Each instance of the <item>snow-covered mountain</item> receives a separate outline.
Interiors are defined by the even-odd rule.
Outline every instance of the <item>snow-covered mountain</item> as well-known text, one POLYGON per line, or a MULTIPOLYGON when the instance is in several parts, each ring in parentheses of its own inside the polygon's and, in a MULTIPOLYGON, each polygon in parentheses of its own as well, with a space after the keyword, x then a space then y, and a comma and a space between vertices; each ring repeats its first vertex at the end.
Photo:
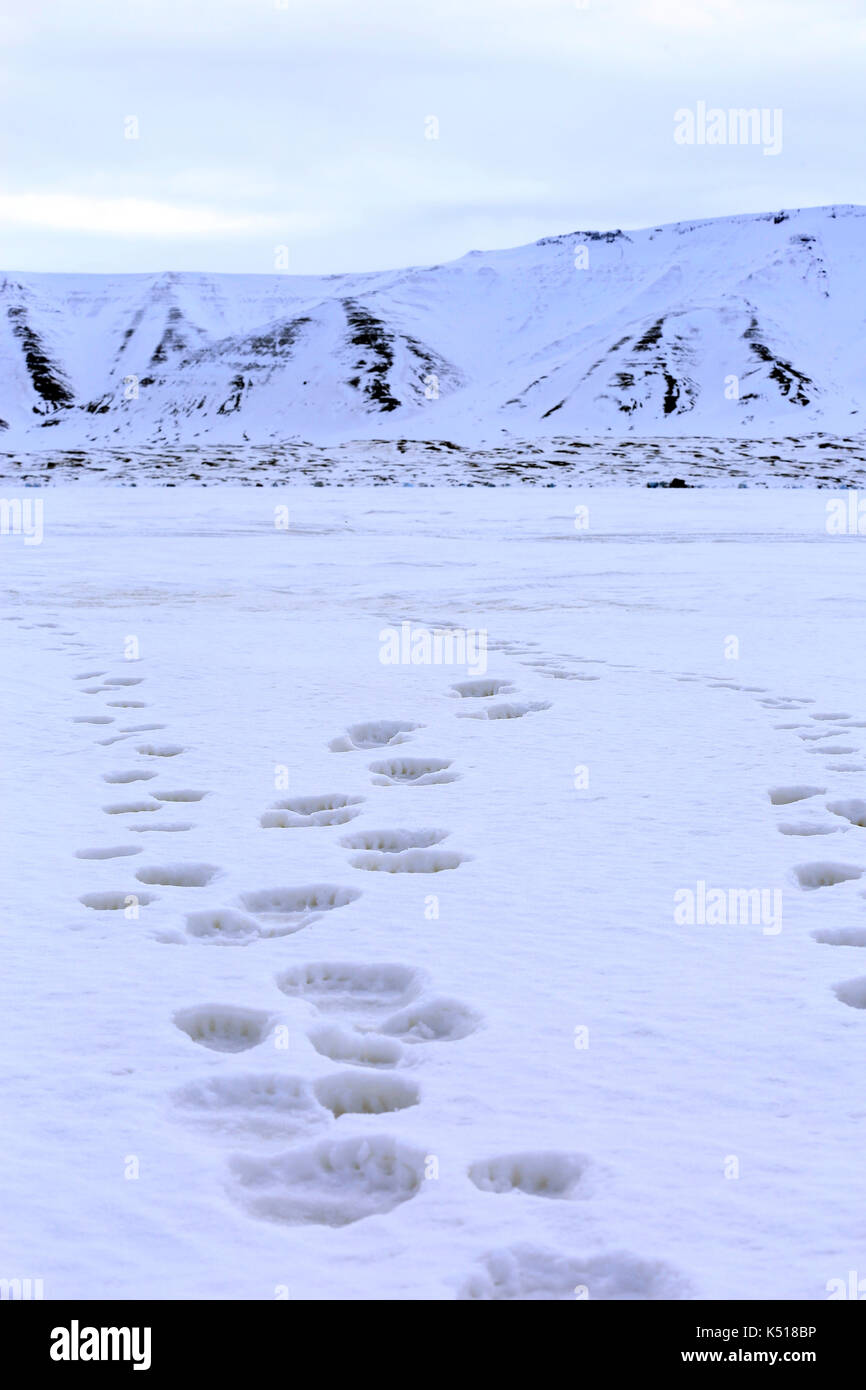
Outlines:
POLYGON ((573 435, 794 436, 819 430, 856 435, 866 422, 866 207, 840 206, 680 223, 640 231, 573 232, 512 250, 470 253, 448 264, 385 272, 323 276, 181 274, 88 275, 8 273, 0 281, 0 407, 4 445, 31 449, 162 444, 428 439, 465 443, 573 435))

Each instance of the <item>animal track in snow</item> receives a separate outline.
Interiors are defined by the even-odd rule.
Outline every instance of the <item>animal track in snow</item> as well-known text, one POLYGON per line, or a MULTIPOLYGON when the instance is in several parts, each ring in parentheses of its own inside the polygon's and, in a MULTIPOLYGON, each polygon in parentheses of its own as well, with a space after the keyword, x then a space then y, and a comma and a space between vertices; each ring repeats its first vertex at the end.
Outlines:
POLYGON ((336 1118, 346 1114, 378 1114, 397 1111, 418 1104, 420 1097, 417 1084, 398 1076, 375 1074, 363 1074, 347 1071, 318 1079, 314 1085, 314 1092, 320 1104, 336 1118))
POLYGON ((115 688, 136 686, 144 682, 145 677, 106 677, 104 684, 109 687, 115 688))
POLYGON ((322 1012, 341 1011, 365 1014, 396 1009, 416 998, 427 985, 427 976, 421 970, 398 964, 376 963, 316 962, 290 968, 277 977, 277 986, 287 996, 305 998, 322 1012))
POLYGON ((139 781, 151 780, 157 777, 158 773, 148 770, 135 769, 103 774, 102 780, 109 784, 127 784, 139 781))
POLYGON ((174 757, 186 751, 183 746, 175 744, 144 744, 136 746, 136 752, 144 756, 166 758, 174 757))
POLYGON ((778 823, 777 830, 787 836, 812 836, 836 833, 836 827, 806 821, 778 823))
POLYGON ((457 1041, 477 1030, 481 1023, 481 1016, 468 1006, 453 998, 434 998, 413 1004, 390 1017, 381 1026, 381 1032, 387 1035, 393 1035, 408 1043, 421 1043, 433 1041, 457 1041))
POLYGON ((202 910, 188 914, 186 918, 186 932, 195 937, 211 939, 232 944, 242 944, 260 936, 262 930, 256 921, 233 909, 220 908, 202 910))
POLYGON ((176 1012, 173 1021, 192 1041, 217 1051, 234 1053, 247 1050, 260 1044, 267 1035, 273 1022, 273 1016, 261 1010, 228 1005, 213 1004, 197 1006, 176 1012))
POLYGON ((286 924, 291 932, 304 926, 318 914, 345 906, 361 896, 360 891, 350 888, 319 884, 295 888, 279 887, 242 893, 239 899, 243 907, 253 914, 272 922, 286 924))
POLYGON ((95 716, 77 716, 72 718, 72 722, 79 724, 104 725, 114 722, 113 716, 97 715, 95 716))
POLYGON ((528 714, 551 708, 551 703, 546 701, 529 701, 527 702, 512 702, 489 706, 477 711, 467 712, 460 712, 457 717, 484 720, 507 720, 521 718, 528 714))
POLYGON ((149 885, 183 887, 204 887, 222 872, 218 867, 210 864, 193 862, 191 863, 177 863, 160 866, 146 866, 138 870, 135 876, 141 882, 149 885))
POLYGON ((120 911, 135 906, 145 906, 156 900, 155 895, 138 892, 99 891, 84 894, 78 900, 85 906, 96 911, 120 911))
POLYGON ((772 805, 786 805, 826 793, 827 788, 803 784, 771 788, 768 793, 772 805))
POLYGON ((839 721, 848 720, 852 717, 847 713, 833 712, 822 712, 810 714, 812 719, 818 721, 839 721))
POLYGON ((101 808, 107 814, 112 815, 155 812, 162 809, 162 805, 158 802, 151 802, 141 800, 132 802, 111 803, 101 808))
POLYGON ((81 693, 85 693, 90 695, 102 692, 111 688, 100 684, 100 686, 79 687, 81 693))
POLYGON ((106 702, 107 707, 123 709, 139 709, 148 707, 146 702, 134 700, 116 700, 106 702))
POLYGON ((161 802, 180 803, 197 803, 210 793, 193 789, 184 789, 168 791, 156 788, 151 794, 161 802))
POLYGON ((135 855, 142 852, 141 846, 121 846, 112 847, 83 849, 75 851, 75 857, 87 860, 102 860, 135 855))
POLYGON ((397 853, 384 853, 370 852, 354 855, 349 861, 352 867, 363 870, 396 873, 435 873, 456 869, 471 857, 456 851, 434 849, 410 849, 397 853))
POLYGON ((515 688, 513 683, 504 679, 490 678, 481 678, 454 683, 450 688, 459 698, 490 698, 500 694, 512 692, 515 688))
POLYGON ((855 927, 827 928, 822 928, 812 932, 812 937, 819 943, 839 946, 866 947, 866 927, 855 927))
POLYGON ((440 829, 427 828, 415 830, 397 830, 361 831, 342 837, 339 844, 343 847, 388 853, 398 853, 407 849, 426 848, 436 845, 448 837, 450 832, 440 829))
POLYGON ((297 797, 275 802, 270 810, 262 815, 260 822, 263 828, 299 828, 320 827, 344 824, 359 815, 363 797, 340 794, 297 797))
POLYGON ((500 641, 492 645, 493 649, 501 651, 508 654, 517 654, 529 652, 531 648, 539 646, 535 641, 522 642, 510 641, 500 641))
POLYGON ((520 1192, 536 1196, 562 1198, 570 1196, 588 1168, 588 1160, 581 1156, 550 1152, 527 1152, 500 1156, 473 1163, 468 1170, 468 1175, 475 1186, 484 1191, 494 1193, 520 1192))
POLYGON ((78 674, 72 679, 79 680, 93 680, 101 677, 105 675, 105 671, 90 671, 78 674))
POLYGON ((297 921, 269 926, 232 909, 221 908, 201 910, 187 915, 186 922, 187 933, 198 938, 225 945, 245 945, 260 939, 270 939, 288 935, 313 921, 316 917, 305 917, 297 921))
POLYGON ((378 1134, 365 1138, 354 1137, 336 1141, 324 1140, 306 1150, 292 1151, 274 1158, 235 1156, 230 1160, 234 1197, 253 1216, 285 1224, 319 1224, 338 1227, 390 1210, 417 1195, 424 1177, 425 1155, 390 1136, 378 1134))
POLYGON ((417 786, 451 782, 457 780, 458 774, 447 771, 452 765, 451 760, 403 758, 369 764, 369 770, 374 774, 371 780, 378 785, 413 785, 417 786))
POLYGON ((226 1137, 251 1136, 268 1140, 292 1140, 331 1123, 333 1117, 316 1099, 310 1082, 300 1077, 277 1074, 243 1074, 228 1076, 216 1076, 190 1083, 175 1091, 171 1099, 187 1120, 226 1137))
POLYGON ((468 1279, 457 1296, 458 1300, 517 1301, 573 1301, 578 1297, 587 1297, 593 1301, 654 1301, 688 1298, 688 1288, 682 1277, 670 1266, 661 1261, 640 1259, 623 1251, 591 1257, 571 1257, 552 1250, 527 1244, 517 1245, 490 1252, 478 1262, 479 1268, 468 1279))
POLYGON ((123 726, 120 731, 125 734, 129 734, 150 731, 157 731, 165 729, 167 726, 163 724, 154 723, 150 724, 143 724, 132 726, 123 726))
POLYGON ((425 726, 408 721, 388 720, 379 720, 360 723, 348 727, 345 735, 334 739, 329 744, 330 751, 341 751, 366 750, 399 744, 407 741, 407 736, 412 732, 425 726))
POLYGON ((810 890, 838 884, 846 881, 859 879, 865 873, 863 868, 849 864, 821 861, 794 866, 793 872, 802 889, 810 890))
POLYGON ((818 755, 840 756, 852 754, 858 751, 856 747, 848 745, 831 745, 825 744, 819 747, 806 750, 809 754, 818 755))
POLYGON ((866 827, 866 802, 861 799, 850 799, 830 802, 826 803, 828 812, 845 819, 854 826, 861 827, 866 827))
POLYGON ((126 741, 128 735, 120 733, 105 739, 96 740, 97 745, 106 747, 111 746, 121 741, 126 741))
POLYGON ((866 977, 859 977, 834 986, 834 993, 841 1002, 851 1007, 859 1009, 866 1009, 866 977))
POLYGON ((333 1061, 368 1067, 392 1067, 398 1065, 405 1056, 403 1047, 397 1040, 376 1034, 323 1023, 312 1028, 307 1036, 317 1052, 333 1061))

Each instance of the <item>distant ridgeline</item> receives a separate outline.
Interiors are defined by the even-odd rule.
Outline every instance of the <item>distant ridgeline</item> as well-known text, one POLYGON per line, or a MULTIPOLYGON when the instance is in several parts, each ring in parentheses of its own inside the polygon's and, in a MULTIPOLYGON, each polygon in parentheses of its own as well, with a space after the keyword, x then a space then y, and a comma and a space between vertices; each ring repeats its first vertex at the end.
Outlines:
POLYGON ((92 275, 8 274, 0 281, 1 435, 3 448, 42 449, 111 448, 416 440, 449 441, 456 446, 561 437, 689 436, 790 439, 822 431, 850 437, 862 432, 866 346, 866 209, 845 206, 715 219, 638 231, 574 232, 513 250, 469 253, 453 263, 388 272, 328 276, 179 274, 92 275))

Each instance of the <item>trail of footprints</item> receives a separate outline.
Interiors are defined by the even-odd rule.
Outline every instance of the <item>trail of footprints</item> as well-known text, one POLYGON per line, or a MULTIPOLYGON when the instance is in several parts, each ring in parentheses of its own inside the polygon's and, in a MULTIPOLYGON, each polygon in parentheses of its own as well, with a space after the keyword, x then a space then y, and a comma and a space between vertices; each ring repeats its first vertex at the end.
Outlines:
MULTIPOLYGON (((171 1098, 176 1116, 221 1141, 299 1146, 280 1153, 232 1154, 228 1159, 229 1191, 242 1209, 257 1218, 289 1224, 316 1223, 337 1227, 389 1211, 422 1192, 427 1156, 414 1146, 376 1129, 342 1135, 344 1119, 392 1114, 422 1103, 422 1091, 414 1073, 428 1046, 465 1040, 483 1025, 482 1017, 463 1001, 438 995, 427 972, 400 963, 323 961, 288 966, 274 976, 275 996, 302 1002, 311 1013, 305 1031, 312 1049, 340 1069, 313 1080, 276 1071, 214 1074, 177 1088, 171 1098)), ((687 1298, 688 1291, 670 1267, 621 1253, 582 1259, 523 1243, 483 1255, 457 1295, 462 1299, 570 1299, 583 1287, 595 1298, 687 1298)), ((235 907, 189 911, 185 924, 189 939, 232 946, 294 934, 361 896, 357 889, 315 885, 246 892, 235 907)), ((673 678, 755 695, 768 711, 797 717, 775 727, 796 734, 828 774, 864 773, 856 733, 866 722, 842 711, 807 711, 812 701, 684 671, 673 678)), ((339 838, 353 869, 426 874, 455 870, 471 857, 444 845, 450 832, 434 825, 414 829, 360 830, 339 838)), ((481 1191, 567 1200, 582 1188, 588 1164, 580 1155, 526 1152, 489 1157, 472 1163, 465 1177, 481 1191)), ((866 799, 830 793, 820 772, 815 780, 776 786, 768 791, 780 834, 807 839, 866 829, 866 799)), ((281 1021, 278 1002, 271 1011, 216 1004, 179 1010, 173 1022, 191 1043, 220 1054, 245 1053, 265 1045, 281 1021)), ((215 864, 173 862, 139 867, 135 887, 82 893, 80 903, 98 913, 156 902, 160 885, 201 890, 220 876, 215 864)), ((363 813, 364 797, 334 794, 278 800, 260 817, 263 829, 343 827, 363 813)), ((195 805, 209 793, 194 788, 150 789, 103 806, 107 816, 124 816, 129 833, 183 833, 193 822, 155 818, 168 808, 195 805)), ((144 676, 115 676, 94 668, 74 677, 79 694, 104 697, 106 713, 74 714, 71 722, 101 732, 128 713, 148 708, 138 695, 144 676)), ((513 682, 486 677, 456 682, 449 695, 472 706, 456 716, 489 721, 526 717, 549 708, 549 702, 512 700, 513 682)), ((449 760, 389 753, 369 764, 372 785, 425 787, 454 782, 459 776, 449 760)), ((408 720, 377 720, 353 725, 328 745, 339 753, 387 750, 409 742, 422 725, 408 720)), ((182 755, 182 745, 149 739, 132 745, 142 764, 102 774, 107 786, 138 788, 159 779, 162 764, 182 755)), ((809 893, 862 878, 866 867, 823 857, 794 865, 793 877, 809 893)), ((531 653, 533 643, 502 644, 499 649, 520 656, 545 679, 596 681, 600 675, 566 668, 560 660, 531 653)), ((866 947, 866 926, 828 926, 812 931, 818 944, 866 947)), ((141 844, 111 843, 75 851, 80 861, 123 860, 142 854, 141 844)), ((97 742, 103 747, 164 731, 165 724, 125 723, 97 742)), ((839 1002, 866 1010, 866 975, 835 985, 839 1002)), ((19 629, 54 628, 67 640, 77 635, 55 623, 20 623, 19 629)), ((68 650, 86 648, 88 643, 65 641, 68 650)))
MULTIPOLYGON (((429 1047, 462 1042, 484 1025, 480 1013, 465 1001, 438 993, 427 971, 402 963, 323 959, 287 966, 274 975, 275 991, 309 1011, 305 1037, 315 1052, 340 1069, 314 1079, 273 1070, 212 1075, 178 1088, 171 1098, 177 1117, 230 1144, 265 1145, 265 1152, 232 1153, 227 1160, 227 1187, 233 1200, 252 1217, 288 1225, 315 1223, 338 1228, 392 1210, 422 1193, 429 1155, 396 1135, 380 1131, 378 1118, 420 1105, 423 1099, 418 1073, 429 1047)), ((598 1298, 682 1297, 676 1277, 667 1268, 620 1254, 579 1261, 539 1247, 519 1247, 486 1255, 481 1271, 468 1279, 460 1298, 574 1298, 576 1286, 588 1283, 598 1298)), ((231 906, 188 913, 186 934, 211 943, 244 945, 266 937, 295 934, 360 896, 355 888, 317 885, 246 892, 231 906)), ((451 834, 438 824, 418 827, 348 830, 337 838, 353 869, 394 874, 432 874, 456 870, 472 857, 445 844, 451 834)), ((517 1193, 536 1199, 569 1200, 581 1191, 589 1163, 582 1155, 532 1151, 496 1155, 472 1162, 464 1178, 486 1195, 517 1193)), ((276 1001, 273 1011, 215 1004, 179 1011, 173 1022, 193 1043, 216 1053, 251 1053, 268 1045, 282 1021, 276 1001)), ((363 814, 365 797, 332 793, 281 799, 262 812, 259 825, 267 831, 343 828, 363 814)), ((451 760, 402 754, 378 757, 367 765, 373 787, 435 787, 459 779, 451 760)), ((474 706, 457 717, 511 720, 549 708, 549 702, 498 701, 515 689, 510 682, 485 678, 455 683, 449 694, 474 706)), ((335 753, 373 752, 408 743, 423 725, 407 720, 377 720, 353 725, 328 745, 335 753)))
MULTIPOLYGON (((773 787, 768 791, 771 804, 783 809, 783 818, 777 821, 777 828, 783 835, 806 838, 819 837, 866 827, 866 801, 856 797, 831 795, 822 805, 819 799, 828 795, 828 787, 822 783, 798 783, 773 787)), ((846 712, 819 711, 809 714, 810 723, 794 722, 775 726, 794 733, 809 746, 807 752, 817 757, 846 759, 859 754, 859 747, 851 738, 851 731, 866 727, 866 721, 856 719, 846 712)), ((794 865, 793 876, 802 890, 812 891, 858 880, 866 874, 864 866, 834 859, 816 859, 794 865)), ((866 925, 843 927, 826 926, 812 930, 813 939, 820 944, 851 947, 866 947, 866 929, 866 925)), ((840 1003, 859 1009, 866 1009, 866 976, 838 983, 833 989, 840 1003)), ((858 761, 828 762, 823 765, 828 773, 858 773, 866 771, 866 765, 858 761)), ((779 708, 775 701, 769 708, 779 708)), ((800 707, 812 701, 801 701, 800 707)))
MULTIPOLYGON (((126 692, 145 683, 144 675, 112 675, 101 668, 81 670, 73 678, 76 695, 104 695, 106 712, 73 714, 69 717, 73 724, 102 731, 124 717, 120 712, 146 709, 147 701, 127 697, 126 692)), ((137 886, 115 889, 101 889, 83 893, 78 900, 82 906, 95 912, 119 912, 147 906, 159 897, 137 886)), ((191 885, 207 882, 219 872, 215 866, 196 864, 142 866, 135 875, 138 885, 168 884, 191 885)), ((156 813, 173 801, 198 801, 207 793, 195 791, 171 791, 159 789, 146 798, 106 803, 102 809, 110 816, 137 816, 156 813)), ((74 856, 83 861, 124 860, 140 854, 143 848, 140 844, 110 843, 77 849, 74 856)), ((143 765, 104 773, 101 778, 108 786, 120 787, 157 780, 160 772, 143 765)), ((133 744, 135 751, 144 763, 177 757, 184 751, 182 745, 149 741, 133 744)), ((107 747, 119 742, 129 742, 136 734, 157 733, 166 727, 160 723, 122 724, 106 738, 95 740, 99 746, 107 747)), ((20 630, 53 629, 61 639, 74 639, 78 634, 54 621, 24 623, 15 614, 4 616, 3 621, 16 623, 20 630)), ((191 823, 172 823, 161 821, 148 826, 131 822, 125 827, 130 831, 183 831, 191 828, 191 823)), ((89 649, 91 644, 84 641, 66 640, 49 649, 71 653, 89 649)))
MULTIPOLYGON (((327 1138, 326 1131, 343 1117, 380 1116, 420 1104, 420 1083, 408 1074, 426 1045, 460 1041, 482 1025, 481 1015, 461 1000, 438 995, 425 971, 400 964, 325 960, 292 966, 275 975, 275 993, 304 1004, 310 1013, 306 1036, 313 1050, 342 1069, 314 1080, 278 1072, 220 1075, 186 1085, 173 1094, 177 1115, 219 1138, 246 1142, 313 1143, 277 1155, 233 1154, 228 1160, 229 1192, 251 1216, 289 1224, 308 1223, 341 1226, 387 1211, 417 1195, 424 1180, 427 1155, 394 1136, 377 1132, 327 1138)), ((241 945, 266 937, 295 935, 328 913, 345 907, 361 895, 358 889, 323 884, 304 887, 263 889, 242 893, 236 906, 190 912, 186 919, 187 934, 204 941, 241 945)), ((440 828, 355 831, 339 838, 352 868, 393 873, 434 873, 458 868, 470 856, 441 846, 450 833, 440 828)), ((280 1013, 218 1004, 179 1011, 173 1022, 196 1044, 216 1052, 243 1053, 265 1045, 279 1022, 280 1013)), ((365 797, 336 793, 281 799, 260 816, 263 830, 330 829, 347 825, 362 813, 365 797)), ((447 759, 394 757, 370 764, 372 784, 427 786, 457 780, 447 759)), ((422 725, 406 720, 379 720, 354 725, 329 745, 333 752, 372 751, 403 743, 422 725)))
MULTIPOLYGON (((134 873, 135 887, 85 892, 78 898, 82 906, 97 912, 128 912, 158 901, 159 896, 139 886, 203 887, 220 875, 218 866, 197 862, 141 865, 134 873)), ((105 815, 131 817, 125 828, 136 835, 147 832, 180 833, 192 829, 192 822, 160 820, 147 824, 141 824, 138 817, 149 817, 173 805, 199 802, 208 794, 204 791, 186 788, 172 789, 161 787, 147 791, 149 795, 103 804, 105 815)), ((183 745, 169 742, 144 741, 131 744, 142 763, 138 766, 110 770, 101 774, 101 780, 109 787, 137 789, 138 785, 160 780, 163 761, 176 758, 185 751, 183 745)), ((145 676, 112 676, 101 669, 81 671, 74 678, 78 693, 118 696, 125 689, 144 685, 145 676), (103 684, 94 686, 86 683, 100 678, 103 684)), ((74 852, 78 859, 95 861, 131 858, 143 853, 143 844, 119 843, 82 848, 74 852)), ((115 735, 97 741, 101 746, 130 741, 137 735, 158 733, 167 727, 162 723, 147 722, 122 725, 115 735)), ((72 715, 72 723, 100 727, 113 724, 119 716, 112 714, 72 715)), ((141 699, 114 698, 105 700, 106 710, 139 710, 147 708, 147 702, 141 699)))
MULTIPOLYGON (((768 795, 772 805, 786 809, 795 808, 798 816, 777 821, 777 829, 786 836, 817 837, 866 828, 866 800, 858 797, 831 795, 823 804, 819 801, 829 793, 826 784, 798 783, 771 788, 768 795)), ((846 712, 813 712, 811 728, 801 724, 778 725, 796 733, 803 742, 813 745, 808 752, 827 757, 849 757, 859 752, 857 744, 848 741, 850 731, 866 727, 866 721, 855 719, 846 712), (834 727, 825 730, 822 726, 829 724, 834 727)), ((834 859, 817 859, 794 865, 793 874, 801 889, 812 891, 858 880, 866 875, 866 866, 834 859)), ((866 926, 831 926, 813 929, 812 936, 818 944, 848 947, 866 947, 866 926)), ((866 1009, 866 975, 835 984, 834 992, 840 1003, 858 1009, 866 1009)), ((831 773, 866 772, 864 764, 827 762, 824 768, 831 773)))
MULTIPOLYGON (((866 728, 866 721, 839 710, 810 711, 807 707, 815 703, 810 697, 774 696, 762 688, 737 684, 732 680, 708 680, 709 688, 747 692, 765 697, 758 702, 769 711, 797 714, 798 718, 775 725, 776 729, 797 735, 811 757, 824 760, 824 771, 830 774, 866 774, 856 731, 866 728)), ((782 813, 775 826, 784 836, 812 839, 866 828, 866 799, 829 793, 828 778, 814 781, 775 785, 768 790, 769 802, 782 813)), ((858 880, 866 876, 865 865, 835 859, 817 858, 793 865, 792 878, 807 893, 858 880)), ((819 944, 848 947, 866 947, 866 924, 862 926, 826 926, 814 929, 811 936, 819 944)), ((839 1002, 858 1009, 866 1009, 866 975, 838 983, 833 990, 839 1002)), ((702 680, 692 672, 675 677, 680 680, 702 680)))
MULTIPOLYGON (((273 1070, 211 1074, 177 1088, 170 1097, 174 1115, 217 1141, 265 1146, 263 1151, 227 1155, 227 1185, 233 1200, 252 1217, 285 1224, 343 1226, 389 1211, 419 1195, 426 1179, 427 1153, 376 1126, 344 1134, 342 1125, 419 1106, 423 1091, 415 1075, 428 1047, 462 1042, 484 1025, 481 1015, 464 1001, 437 993, 428 972, 401 963, 323 960, 288 966, 274 976, 275 1002, 273 1011, 224 1004, 198 1005, 175 1012, 173 1023, 191 1044, 219 1054, 243 1054, 265 1046, 281 1022, 278 997, 302 1003, 310 1013, 305 1034, 313 1050, 339 1069, 314 1079, 273 1070)), ((462 1299, 572 1299, 584 1287, 596 1298, 646 1299, 688 1296, 671 1268, 621 1253, 578 1259, 542 1247, 520 1245, 484 1254, 457 1296, 462 1299)), ((245 891, 234 906, 190 910, 185 917, 186 938, 203 944, 238 945, 295 934, 360 897, 356 888, 317 885, 245 891)), ((149 740, 132 745, 142 763, 102 774, 106 786, 131 788, 132 796, 102 806, 107 817, 123 816, 130 834, 183 833, 193 822, 158 818, 168 808, 193 806, 209 794, 199 789, 149 787, 161 777, 161 763, 183 755, 183 745, 149 740)), ((451 833, 438 825, 350 832, 338 839, 354 869, 395 874, 432 874, 457 870, 472 857, 445 844, 451 833)), ((483 1194, 519 1193, 534 1199, 567 1200, 580 1192, 589 1164, 582 1155, 533 1151, 490 1156, 473 1162, 464 1177, 483 1194)), ((114 912, 159 900, 149 887, 206 888, 221 876, 216 864, 173 862, 138 867, 135 888, 85 891, 78 901, 96 912, 114 912)), ((344 827, 363 813, 365 797, 332 793, 277 801, 260 816, 264 830, 344 827)), ((454 683, 449 696, 472 705, 456 717, 488 721, 509 720, 543 712, 551 702, 504 699, 516 689, 510 681, 486 677, 454 683)), ((368 764, 372 786, 430 787, 457 781, 451 760, 389 753, 368 764)), ((423 725, 408 720, 377 720, 353 725, 328 745, 333 752, 371 752, 407 743, 423 725)), ((146 700, 125 698, 125 690, 143 685, 145 677, 113 677, 100 669, 81 672, 75 679, 79 694, 104 696, 107 711, 144 710, 146 700)), ((141 844, 111 843, 75 851, 81 861, 125 860, 142 854, 141 844)), ((130 723, 97 742, 103 747, 165 730, 161 723, 130 723)), ((531 661, 550 679, 597 680, 597 675, 567 671, 554 660, 531 661)), ((100 730, 115 723, 115 713, 72 715, 74 723, 100 730)))

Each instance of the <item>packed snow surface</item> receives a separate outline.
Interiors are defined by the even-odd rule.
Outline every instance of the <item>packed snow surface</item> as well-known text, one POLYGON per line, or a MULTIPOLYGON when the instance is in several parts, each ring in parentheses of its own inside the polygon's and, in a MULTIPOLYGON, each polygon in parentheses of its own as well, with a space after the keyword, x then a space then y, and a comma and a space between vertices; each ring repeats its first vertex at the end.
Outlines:
POLYGON ((3 534, 4 929, 0 1276, 43 1279, 46 1298, 443 1299, 817 1299, 863 1264, 862 1168, 866 1034, 866 712, 860 667, 862 537, 827 533, 825 492, 674 492, 203 490, 56 489, 19 495, 45 504, 41 543, 3 534), (416 663, 404 656, 445 631, 464 634, 463 660, 416 663))

